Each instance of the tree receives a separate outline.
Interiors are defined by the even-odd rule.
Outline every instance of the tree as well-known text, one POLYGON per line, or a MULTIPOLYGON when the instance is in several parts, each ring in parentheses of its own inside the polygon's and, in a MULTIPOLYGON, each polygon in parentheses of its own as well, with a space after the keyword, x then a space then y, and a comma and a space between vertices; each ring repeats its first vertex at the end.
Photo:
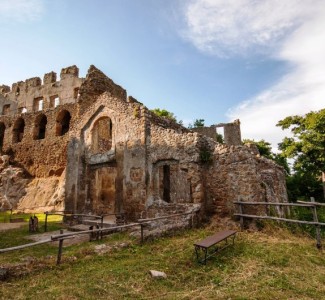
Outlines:
POLYGON ((205 120, 203 119, 196 119, 193 124, 191 123, 189 123, 188 127, 189 129, 201 127, 204 127, 205 123, 204 125, 205 120))
POLYGON ((193 127, 196 128, 200 127, 204 127, 204 124, 205 120, 203 119, 196 119, 194 122, 193 127))
POLYGON ((174 114, 174 113, 168 111, 164 109, 155 108, 155 109, 150 110, 157 115, 161 117, 169 119, 175 121, 173 122, 177 122, 176 117, 174 114))
POLYGON ((273 154, 272 149, 271 144, 263 139, 259 141, 257 141, 249 139, 244 139, 243 142, 245 144, 249 143, 254 144, 256 145, 259 151, 260 155, 269 159, 273 160, 279 165, 283 167, 288 175, 290 174, 290 170, 286 157, 285 158, 282 154, 274 153, 273 154))
POLYGON ((290 129, 292 133, 293 137, 285 137, 279 145, 279 148, 282 152, 283 156, 294 159, 293 169, 295 170, 296 174, 303 178, 307 177, 314 187, 315 182, 323 182, 323 193, 325 196, 325 117, 325 109, 323 109, 315 112, 313 111, 303 116, 290 116, 278 122, 277 126, 281 127, 283 129, 290 129))
POLYGON ((249 139, 244 139, 243 142, 245 144, 249 143, 251 144, 255 144, 257 147, 259 151, 260 155, 270 159, 273 159, 273 156, 271 144, 263 139, 259 141, 257 141, 249 139))

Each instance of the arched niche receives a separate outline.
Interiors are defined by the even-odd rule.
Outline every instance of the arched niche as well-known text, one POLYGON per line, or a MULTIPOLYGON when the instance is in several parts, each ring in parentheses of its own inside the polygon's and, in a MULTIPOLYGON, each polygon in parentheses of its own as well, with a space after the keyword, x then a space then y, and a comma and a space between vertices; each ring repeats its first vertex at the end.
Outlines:
POLYGON ((110 118, 106 116, 104 116, 96 120, 91 130, 91 145, 90 145, 92 154, 93 153, 104 153, 108 151, 112 148, 112 122, 110 118))
POLYGON ((62 136, 69 132, 70 128, 71 115, 69 111, 65 110, 63 110, 58 113, 56 121, 56 136, 62 136))
POLYGON ((46 132, 47 118, 44 114, 41 114, 36 117, 34 128, 34 132, 33 136, 34 140, 44 139, 45 137, 46 132))
POLYGON ((18 118, 15 122, 13 128, 13 135, 12 142, 15 143, 21 142, 23 138, 24 134, 25 126, 25 122, 23 118, 18 118))

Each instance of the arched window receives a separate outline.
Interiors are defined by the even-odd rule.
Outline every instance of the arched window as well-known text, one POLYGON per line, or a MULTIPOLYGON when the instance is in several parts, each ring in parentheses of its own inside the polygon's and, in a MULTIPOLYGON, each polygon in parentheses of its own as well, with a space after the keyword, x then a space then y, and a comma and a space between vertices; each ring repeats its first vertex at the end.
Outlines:
POLYGON ((33 136, 34 140, 44 139, 45 137, 47 121, 47 117, 43 114, 41 114, 37 116, 35 122, 34 132, 33 136))
POLYGON ((2 150, 4 138, 5 130, 6 128, 4 123, 2 122, 0 122, 0 150, 2 150))
POLYGON ((19 118, 15 121, 13 129, 13 143, 17 143, 22 141, 24 133, 25 126, 25 122, 23 118, 19 118))
POLYGON ((57 117, 56 124, 56 136, 62 136, 68 132, 70 128, 70 123, 71 117, 70 113, 66 110, 62 110, 58 115, 57 117))
POLYGON ((108 117, 102 117, 96 121, 92 129, 91 135, 92 137, 92 143, 91 145, 92 149, 91 149, 93 153, 103 153, 111 149, 112 145, 112 123, 110 118, 108 117))

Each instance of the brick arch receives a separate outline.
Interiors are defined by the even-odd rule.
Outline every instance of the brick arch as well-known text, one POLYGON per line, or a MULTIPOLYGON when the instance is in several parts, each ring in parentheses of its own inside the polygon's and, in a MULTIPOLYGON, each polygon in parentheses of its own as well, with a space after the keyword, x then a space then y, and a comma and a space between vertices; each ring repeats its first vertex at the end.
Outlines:
POLYGON ((71 115, 69 111, 67 110, 62 110, 57 114, 56 123, 56 136, 62 136, 66 134, 70 129, 71 115))
POLYGON ((24 134, 25 126, 25 122, 23 118, 21 117, 17 119, 16 120, 14 124, 13 129, 12 142, 14 143, 18 143, 22 141, 24 134))
POLYGON ((47 118, 45 114, 40 114, 36 117, 34 126, 33 139, 35 140, 44 139, 46 134, 46 132, 47 118))

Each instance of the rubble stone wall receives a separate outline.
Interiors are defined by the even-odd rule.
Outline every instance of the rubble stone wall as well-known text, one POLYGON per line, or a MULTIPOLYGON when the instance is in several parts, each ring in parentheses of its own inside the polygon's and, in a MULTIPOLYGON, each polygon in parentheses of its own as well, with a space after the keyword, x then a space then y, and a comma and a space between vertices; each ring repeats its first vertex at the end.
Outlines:
MULTIPOLYGON (((213 160, 206 174, 207 202, 208 210, 212 213, 216 213, 220 215, 232 215, 236 207, 233 203, 234 201, 259 202, 288 202, 286 190, 284 170, 272 161, 261 157, 250 151, 249 147, 243 146, 237 146, 217 145, 214 150, 213 156, 213 160)), ((259 213, 263 213, 264 207, 256 206, 254 212, 259 213)), ((246 208, 246 213, 250 210, 246 208)))

